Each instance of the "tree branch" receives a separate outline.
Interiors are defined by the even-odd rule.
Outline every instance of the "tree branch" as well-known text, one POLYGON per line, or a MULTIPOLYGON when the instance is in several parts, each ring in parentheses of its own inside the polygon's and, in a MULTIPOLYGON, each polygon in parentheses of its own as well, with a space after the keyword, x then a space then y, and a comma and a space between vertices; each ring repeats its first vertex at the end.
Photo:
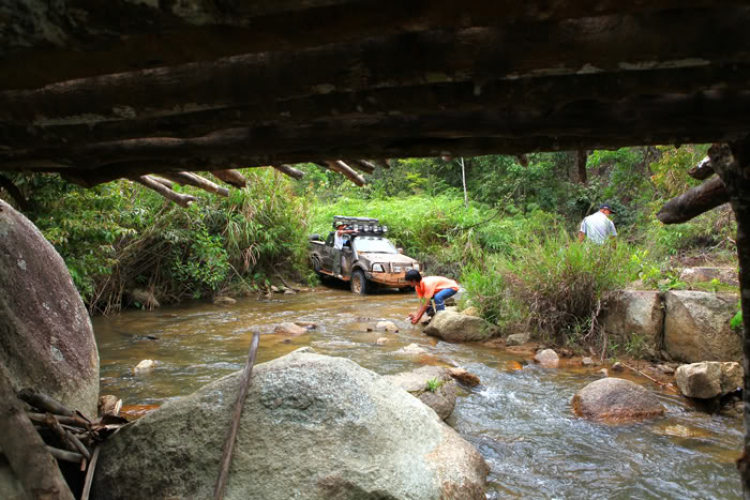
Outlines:
POLYGON ((721 178, 715 177, 671 200, 665 204, 657 214, 657 218, 664 224, 676 224, 686 222, 693 218, 730 201, 729 195, 721 178))

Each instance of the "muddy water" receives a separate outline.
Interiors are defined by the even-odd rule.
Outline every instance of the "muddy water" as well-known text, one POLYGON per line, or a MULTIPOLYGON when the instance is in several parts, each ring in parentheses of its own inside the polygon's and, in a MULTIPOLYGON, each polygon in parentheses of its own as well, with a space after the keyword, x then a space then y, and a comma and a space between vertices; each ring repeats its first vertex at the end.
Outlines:
MULTIPOLYGON (((739 455, 743 434, 740 421, 696 413, 677 396, 660 394, 668 416, 648 423, 623 426, 600 425, 577 419, 571 414, 570 401, 575 392, 597 378, 595 369, 549 370, 527 364, 523 358, 480 346, 450 344, 427 337, 404 319, 417 305, 414 295, 388 294, 360 297, 346 291, 321 288, 313 292, 290 296, 277 295, 271 300, 244 299, 229 307, 204 304, 147 312, 130 312, 114 317, 93 319, 102 365, 102 393, 119 395, 126 405, 158 405, 171 398, 189 394, 205 384, 243 367, 253 331, 262 333, 257 363, 268 361, 308 344, 321 354, 346 357, 378 373, 390 374, 428 364, 453 363, 480 376, 483 384, 473 389, 463 389, 449 423, 481 452, 491 467, 488 498, 715 499, 741 498, 740 485, 734 462, 739 455), (314 322, 319 327, 309 335, 286 340, 271 333, 276 324, 286 321, 314 322), (366 327, 377 320, 391 320, 401 328, 398 333, 368 332, 366 327), (157 360, 157 369, 146 375, 135 376, 131 369, 142 359, 157 360), (395 350, 413 343, 423 346, 429 353, 415 357, 395 354, 395 350), (390 339, 386 346, 375 345, 379 336, 390 339)), ((658 390, 648 379, 636 380, 649 389, 658 390)))

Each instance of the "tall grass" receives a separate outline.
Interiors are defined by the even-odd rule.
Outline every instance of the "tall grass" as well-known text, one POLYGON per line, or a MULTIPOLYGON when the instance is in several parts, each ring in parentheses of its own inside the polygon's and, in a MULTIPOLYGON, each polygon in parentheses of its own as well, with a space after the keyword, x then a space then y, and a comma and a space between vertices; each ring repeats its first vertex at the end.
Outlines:
POLYGON ((615 246, 613 242, 601 246, 589 243, 580 244, 565 232, 559 231, 547 236, 534 237, 508 256, 498 256, 491 258, 483 265, 467 271, 463 279, 470 299, 484 317, 497 323, 508 332, 526 330, 555 339, 558 343, 575 344, 585 339, 590 342, 597 333, 596 325, 592 323, 598 313, 604 292, 624 287, 632 277, 633 273, 629 247, 621 241, 615 246))

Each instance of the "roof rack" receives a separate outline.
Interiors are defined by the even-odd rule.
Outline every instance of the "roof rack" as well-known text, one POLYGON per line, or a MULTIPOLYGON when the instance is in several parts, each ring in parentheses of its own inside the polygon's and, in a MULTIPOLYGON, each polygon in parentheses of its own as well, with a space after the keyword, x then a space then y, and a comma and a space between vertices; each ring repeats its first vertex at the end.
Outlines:
POLYGON ((376 218, 355 217, 341 216, 334 216, 333 228, 336 228, 343 223, 348 229, 356 230, 361 235, 372 235, 377 236, 382 235, 388 232, 388 226, 381 226, 376 218))

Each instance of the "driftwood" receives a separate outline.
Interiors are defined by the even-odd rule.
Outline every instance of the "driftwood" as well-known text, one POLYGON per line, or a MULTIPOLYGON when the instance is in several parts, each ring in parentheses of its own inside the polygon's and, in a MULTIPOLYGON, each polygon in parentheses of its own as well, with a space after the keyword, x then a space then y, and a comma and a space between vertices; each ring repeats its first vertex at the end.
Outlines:
POLYGON ((720 177, 715 177, 705 182, 699 186, 692 188, 683 194, 674 198, 666 203, 657 214, 657 218, 664 224, 676 224, 685 222, 712 209, 730 201, 728 193, 723 182, 720 177))
POLYGON ((229 169, 227 170, 212 170, 211 173, 216 177, 226 183, 235 187, 239 188, 243 188, 247 185, 247 181, 238 171, 229 169))
POLYGON ((196 201, 195 197, 178 193, 170 189, 163 184, 157 181, 151 176, 145 175, 132 179, 132 180, 141 184, 150 189, 155 191, 167 199, 176 203, 184 208, 186 208, 192 203, 196 201))
POLYGON ((214 193, 224 197, 229 197, 229 189, 220 186, 209 180, 190 172, 175 172, 173 173, 164 173, 163 176, 181 185, 190 185, 204 190, 205 191, 214 193))
POLYGON ((277 170, 293 178, 298 180, 303 178, 304 172, 289 165, 283 164, 275 164, 271 166, 277 170))
POLYGON ((0 434, 0 446, 16 476, 30 498, 42 498, 52 500, 73 500, 74 498, 60 471, 41 438, 28 418, 13 388, 4 368, 0 363, 0 417, 4 430, 0 434))
POLYGON ((360 187, 365 185, 365 180, 356 172, 350 167, 340 160, 334 161, 326 161, 327 168, 335 172, 342 174, 355 184, 360 187))
POLYGON ((219 500, 223 499, 235 442, 245 401, 246 399, 259 342, 259 335, 256 331, 253 335, 249 352, 242 374, 239 385, 239 390, 235 404, 229 432, 224 444, 221 466, 214 493, 214 499, 219 500))

